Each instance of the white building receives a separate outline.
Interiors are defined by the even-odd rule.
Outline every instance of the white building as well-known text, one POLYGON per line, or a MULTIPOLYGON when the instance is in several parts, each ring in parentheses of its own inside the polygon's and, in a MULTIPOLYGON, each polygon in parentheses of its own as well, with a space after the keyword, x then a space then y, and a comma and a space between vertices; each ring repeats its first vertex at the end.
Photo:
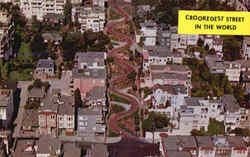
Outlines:
POLYGON ((221 104, 220 100, 207 100, 203 98, 196 97, 192 97, 190 98, 185 98, 185 104, 179 112, 179 125, 178 132, 180 132, 187 135, 194 129, 200 130, 201 129, 205 129, 203 130, 207 131, 210 117, 219 121, 223 121, 224 120, 223 107, 221 104))
POLYGON ((103 31, 106 17, 105 16, 105 9, 101 7, 95 6, 93 7, 76 7, 72 8, 72 21, 75 22, 75 20, 79 20, 78 21, 81 26, 80 32, 84 32, 87 30, 91 30, 94 32, 98 32, 103 31))
POLYGON ((154 46, 156 45, 157 29, 157 24, 155 22, 151 21, 147 21, 145 22, 140 24, 141 28, 141 31, 140 38, 144 37, 142 38, 146 39, 144 41, 144 45, 147 46, 154 46))
POLYGON ((37 19, 41 21, 43 20, 43 16, 49 13, 59 14, 63 14, 64 12, 64 6, 66 2, 66 0, 52 0, 48 1, 40 0, 20 0, 20 8, 25 16, 26 16, 26 18, 30 19, 34 16, 36 16, 37 19))
POLYGON ((240 80, 240 74, 242 70, 241 68, 241 64, 236 62, 223 61, 222 59, 217 57, 213 55, 209 56, 207 56, 205 57, 205 61, 209 69, 212 74, 225 74, 230 82, 239 82, 240 80))
POLYGON ((186 87, 184 86, 178 85, 180 86, 170 85, 156 85, 152 95, 152 108, 149 109, 150 112, 157 112, 166 114, 170 116, 170 117, 174 117, 175 111, 180 109, 180 105, 181 107, 184 103, 184 97, 186 97, 188 96, 188 92, 186 87))
POLYGON ((220 36, 206 35, 204 38, 204 46, 208 45, 209 46, 209 50, 214 49, 216 53, 217 52, 222 52, 223 48, 223 40, 224 39, 220 38, 220 36))
POLYGON ((183 50, 185 49, 189 46, 193 46, 197 45, 198 39, 199 39, 199 35, 195 34, 178 34, 177 32, 178 28, 177 26, 173 26, 171 27, 170 27, 169 31, 171 35, 170 36, 170 49, 171 51, 176 50, 183 50))
POLYGON ((173 53, 168 51, 170 50, 160 47, 154 47, 151 49, 144 47, 143 60, 143 70, 148 70, 150 65, 164 65, 172 63, 173 64, 182 64, 183 62, 183 57, 178 53, 173 53))
POLYGON ((243 43, 242 46, 243 52, 243 56, 246 58, 250 58, 250 37, 244 37, 243 43))

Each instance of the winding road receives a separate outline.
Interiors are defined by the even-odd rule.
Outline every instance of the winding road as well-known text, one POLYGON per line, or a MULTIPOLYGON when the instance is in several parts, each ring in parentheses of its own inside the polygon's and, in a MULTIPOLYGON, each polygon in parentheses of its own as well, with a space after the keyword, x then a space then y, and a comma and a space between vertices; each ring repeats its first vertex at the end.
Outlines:
MULTIPOLYGON (((108 56, 110 57, 114 57, 114 61, 119 63, 120 64, 122 69, 126 70, 126 74, 134 70, 135 71, 137 72, 136 80, 137 90, 137 96, 139 96, 140 82, 138 74, 138 67, 130 64, 126 62, 122 59, 118 53, 120 51, 124 48, 129 47, 135 42, 135 37, 131 38, 130 36, 115 31, 114 27, 119 24, 125 21, 129 21, 132 19, 129 14, 128 14, 121 8, 117 6, 112 6, 112 10, 113 9, 118 13, 123 16, 123 18, 116 20, 110 21, 104 31, 104 32, 120 38, 125 41, 126 41, 126 44, 122 46, 114 48, 108 52, 108 56)), ((124 136, 127 136, 132 137, 133 135, 121 129, 118 124, 118 120, 130 115, 136 111, 142 106, 135 97, 133 97, 125 92, 123 92, 120 90, 114 88, 114 85, 121 81, 125 78, 125 79, 128 77, 123 75, 118 78, 113 79, 109 80, 110 88, 110 92, 114 93, 130 101, 131 103, 129 110, 117 114, 113 114, 110 116, 109 123, 109 128, 110 128, 115 132, 124 136)), ((135 29, 135 25, 132 20, 131 22, 133 23, 135 29)))

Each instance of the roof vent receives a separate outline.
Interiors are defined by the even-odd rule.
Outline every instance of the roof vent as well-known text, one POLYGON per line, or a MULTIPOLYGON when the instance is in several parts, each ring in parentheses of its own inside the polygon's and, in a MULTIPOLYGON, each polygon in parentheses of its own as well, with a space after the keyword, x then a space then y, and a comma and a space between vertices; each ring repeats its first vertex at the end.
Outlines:
POLYGON ((43 107, 44 105, 43 101, 42 103, 41 101, 40 106, 43 107))

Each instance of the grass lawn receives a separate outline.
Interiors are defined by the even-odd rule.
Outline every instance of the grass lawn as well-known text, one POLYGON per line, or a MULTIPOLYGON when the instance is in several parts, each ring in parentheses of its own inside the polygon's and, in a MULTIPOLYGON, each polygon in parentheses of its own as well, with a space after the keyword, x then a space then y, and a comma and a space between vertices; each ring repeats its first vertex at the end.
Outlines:
POLYGON ((32 80, 32 75, 29 73, 33 71, 32 69, 25 69, 23 72, 15 71, 10 72, 9 77, 11 80, 20 81, 25 81, 32 80))
POLYGON ((30 46, 30 43, 27 43, 23 42, 22 41, 21 46, 18 52, 18 59, 21 60, 23 60, 26 64, 28 61, 28 63, 32 62, 32 53, 29 46, 30 46))
POLYGON ((110 95, 111 101, 115 101, 127 104, 131 104, 130 103, 127 99, 123 98, 118 95, 114 94, 112 94, 110 95))
POLYGON ((111 113, 119 113, 125 111, 125 108, 119 105, 115 104, 111 104, 111 113))
POLYGON ((109 137, 116 137, 120 136, 120 135, 116 133, 110 128, 109 131, 109 137))

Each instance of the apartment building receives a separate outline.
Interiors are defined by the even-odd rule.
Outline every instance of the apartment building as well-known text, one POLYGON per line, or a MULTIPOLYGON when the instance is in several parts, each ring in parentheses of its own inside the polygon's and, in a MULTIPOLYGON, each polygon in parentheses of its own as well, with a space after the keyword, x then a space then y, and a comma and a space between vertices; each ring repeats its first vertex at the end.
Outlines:
MULTIPOLYGON (((86 53, 76 53, 75 58, 75 66, 72 71, 72 75, 74 83, 74 89, 75 89, 79 88, 81 93, 82 100, 85 101, 87 100, 87 95, 91 95, 92 91, 93 92, 95 93, 94 88, 98 86, 98 92, 104 92, 103 88, 107 87, 106 86, 106 72, 104 60, 106 59, 106 53, 104 52, 88 52, 86 53)), ((103 100, 102 97, 104 93, 101 93, 97 99, 102 98, 99 100, 103 100)))
POLYGON ((149 65, 158 65, 175 64, 181 64, 183 63, 183 59, 182 55, 178 53, 174 53, 170 52, 168 48, 164 47, 160 47, 156 46, 154 47, 144 47, 143 58, 143 70, 146 71, 149 69, 149 65))
POLYGON ((83 108, 79 108, 78 111, 77 134, 77 136, 81 136, 87 138, 95 137, 96 135, 100 135, 104 134, 105 130, 104 119, 102 112, 103 111, 98 108, 90 109, 83 108))
POLYGON ((23 13, 26 17, 26 18, 30 19, 34 16, 36 16, 37 19, 41 21, 43 20, 43 16, 53 13, 54 14, 63 14, 64 10, 64 6, 66 2, 66 0, 20 0, 20 8, 23 13))
POLYGON ((5 128, 5 129, 10 127, 12 121, 14 109, 13 95, 13 91, 10 89, 0 89, 0 128, 5 128))
POLYGON ((225 74, 230 82, 239 82, 240 80, 241 68, 241 64, 236 62, 223 61, 222 59, 217 57, 218 56, 210 55, 208 56, 206 56, 205 59, 206 64, 208 67, 210 71, 210 73, 215 74, 225 74))
POLYGON ((171 134, 176 135, 190 135, 190 132, 194 129, 200 130, 201 129, 207 130, 208 128, 209 121, 211 118, 215 119, 219 121, 224 121, 224 109, 221 103, 221 100, 198 98, 200 97, 186 97, 184 101, 184 104, 177 109, 176 110, 174 114, 177 115, 173 121, 176 127, 172 130, 171 134))
POLYGON ((8 60, 10 56, 14 55, 13 54, 13 45, 14 36, 13 38, 14 30, 14 24, 15 23, 11 22, 11 17, 9 13, 5 10, 0 10, 0 19, 1 23, 0 28, 0 58, 5 58, 3 59, 8 60))
POLYGON ((80 29, 81 32, 84 32, 88 30, 92 30, 94 32, 99 32, 104 30, 104 27, 106 18, 105 13, 105 9, 101 7, 97 6, 92 6, 94 7, 76 7, 72 8, 72 21, 74 22, 77 20, 81 26, 80 29))
MULTIPOLYGON (((151 21, 147 21, 145 22, 140 24, 141 28, 141 31, 140 29, 141 34, 140 35, 139 34, 140 38, 144 38, 145 39, 144 41, 144 45, 147 46, 154 46, 156 45, 157 29, 157 24, 155 22, 151 21)), ((137 41, 140 42, 140 41, 141 40, 137 41)))

